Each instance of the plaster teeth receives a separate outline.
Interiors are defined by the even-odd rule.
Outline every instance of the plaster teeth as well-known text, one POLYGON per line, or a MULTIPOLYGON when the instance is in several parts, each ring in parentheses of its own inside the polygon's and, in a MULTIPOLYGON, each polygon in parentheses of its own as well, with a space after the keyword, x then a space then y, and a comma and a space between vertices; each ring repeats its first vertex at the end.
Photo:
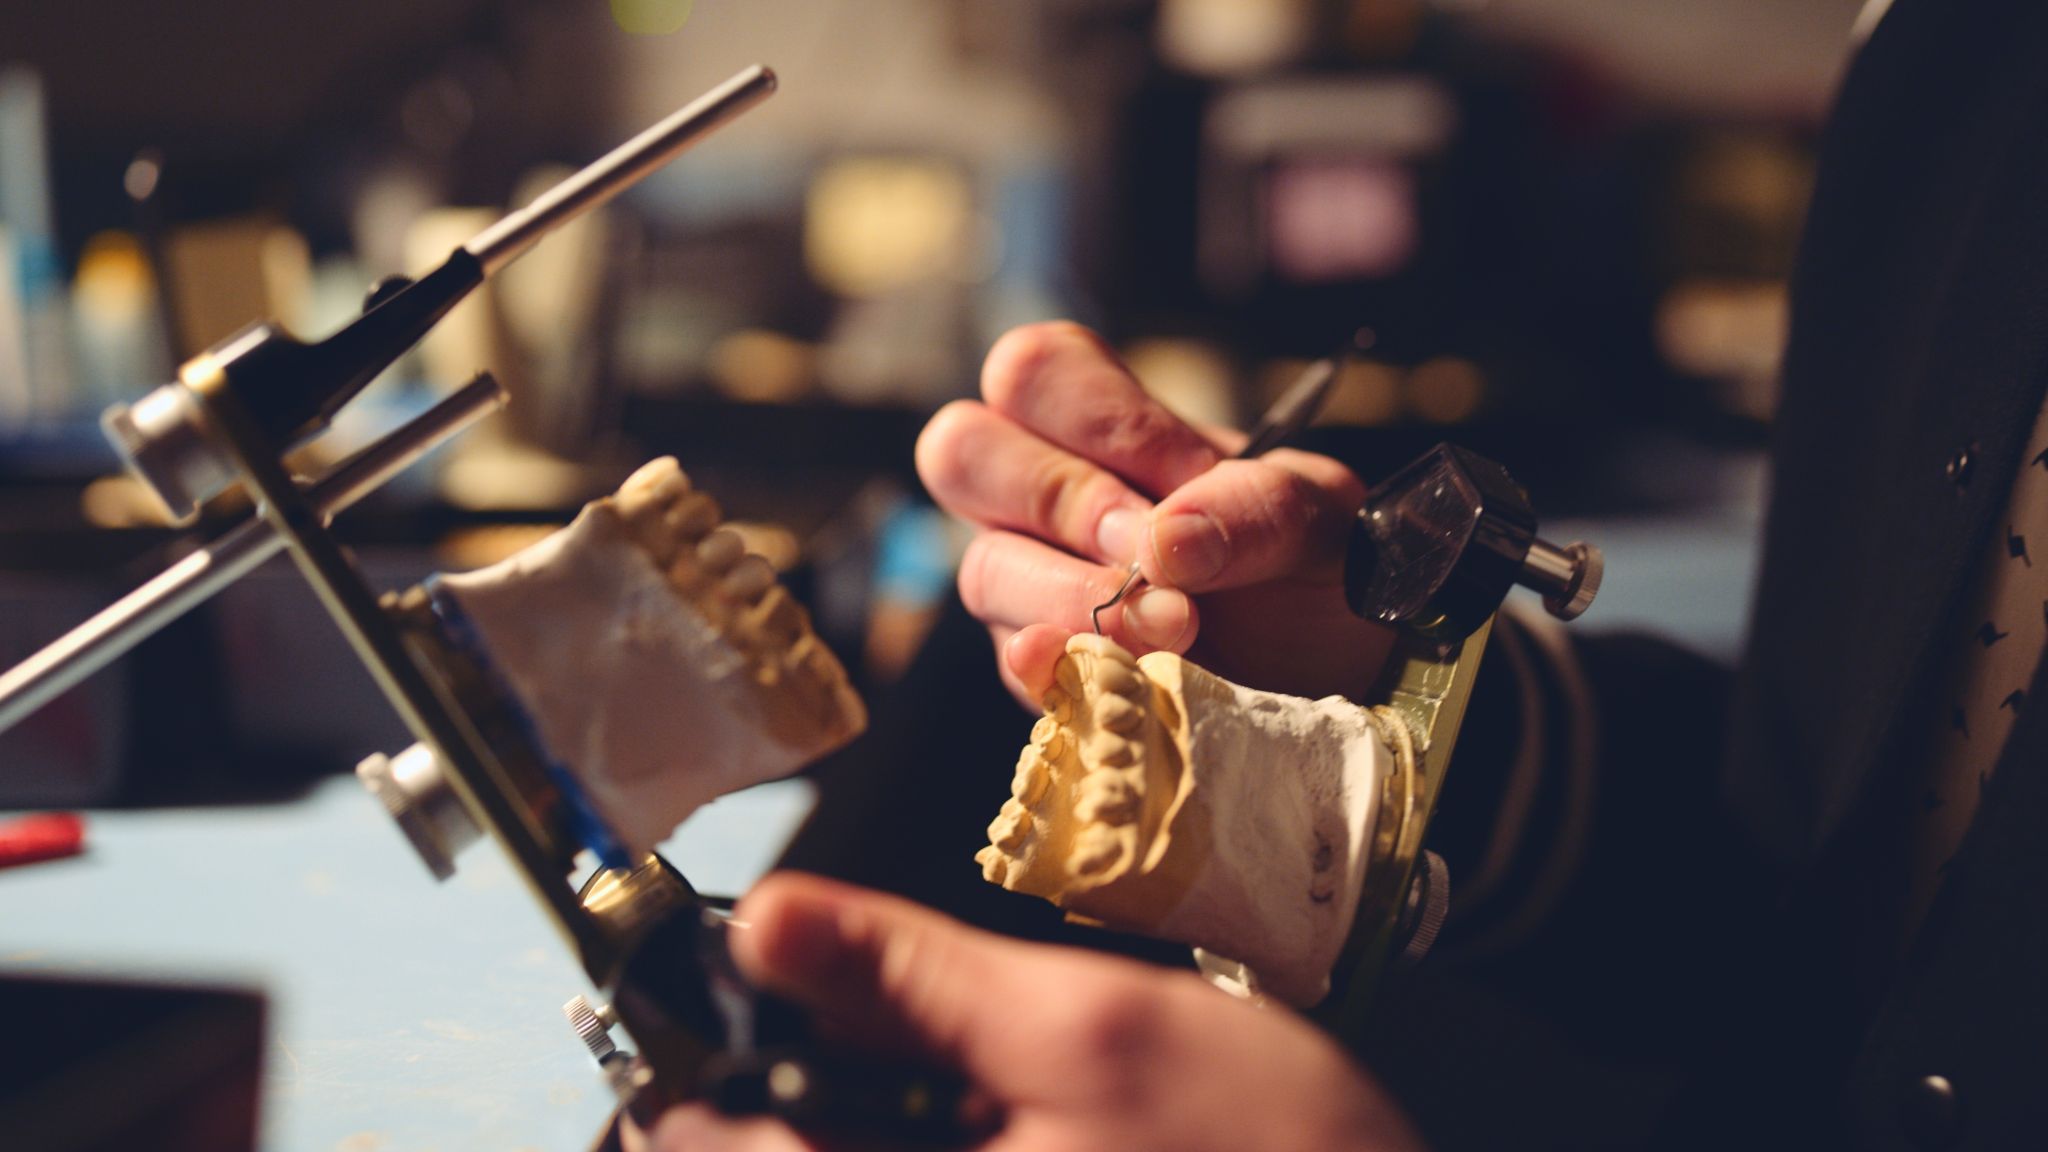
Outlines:
POLYGON ((709 497, 699 492, 687 492, 663 513, 663 524, 680 541, 697 542, 719 525, 720 517, 718 505, 709 497))
POLYGON ((746 660, 748 677, 757 688, 775 699, 778 711, 796 728, 843 725, 858 731, 866 718, 836 657, 815 639, 807 612, 779 583, 772 566, 763 558, 748 553, 741 535, 720 525, 720 509, 710 495, 694 490, 674 460, 663 458, 639 469, 609 503, 626 525, 635 542, 658 563, 672 588, 693 607, 712 632, 746 660))
POLYGON ((819 650, 824 648, 822 642, 813 634, 806 634, 791 645, 787 653, 787 662, 793 665, 800 666, 806 662, 819 650))
POLYGON ((708 534, 695 548, 695 557, 700 567, 710 574, 722 576, 733 568, 746 555, 744 543, 738 534, 728 529, 721 528, 708 534))
POLYGON ((1049 691, 1041 702, 1048 718, 1058 725, 1066 725, 1073 720, 1073 703, 1071 695, 1056 688, 1049 691))
POLYGON ((1121 696, 1106 696, 1097 701, 1094 709, 1096 722, 1102 727, 1114 732, 1127 735, 1138 729, 1145 719, 1145 714, 1138 706, 1121 696))
POLYGON ((1120 696, 1127 696, 1137 689, 1136 672, 1134 666, 1112 659, 1101 659, 1094 668, 1094 679, 1102 689, 1120 696))
MULTIPOLYGON (((1059 722, 1050 716, 1042 716, 1034 723, 1030 736, 1030 743, 1040 747, 1046 747, 1059 735, 1060 729, 1059 722)), ((1048 753, 1048 755, 1057 755, 1057 753, 1048 753)))
POLYGON ((1044 757, 1049 760, 1056 760, 1065 754, 1072 743, 1067 734, 1063 729, 1054 728, 1041 745, 1044 757))
POLYGON ((669 584, 686 598, 695 601, 712 582, 712 576, 697 563, 693 551, 686 551, 674 557, 666 567, 665 572, 669 584))
POLYGON ((637 469, 614 494, 593 502, 550 540, 480 572, 448 575, 447 587, 472 617, 514 694, 526 703, 542 739, 587 792, 598 815, 637 854, 666 837, 693 809, 722 794, 789 774, 856 736, 866 725, 865 710, 833 653, 816 639, 804 608, 781 587, 767 560, 747 556, 743 537, 721 526, 717 501, 695 489, 674 459, 662 457, 637 469))
POLYGON ((1090 763, 1120 768, 1126 767, 1137 762, 1140 748, 1135 743, 1106 732, 1098 732, 1084 743, 1084 756, 1090 763))
POLYGON ((648 461, 635 470, 620 486, 618 495, 630 499, 640 497, 661 501, 672 500, 677 493, 690 490, 690 481, 673 456, 664 456, 648 461))
POLYGON ((1074 848, 1069 858, 1069 868, 1075 875, 1090 876, 1105 872, 1121 860, 1125 853, 1123 839, 1115 829, 1098 824, 1083 828, 1076 837, 1074 848))
POLYGON ((1274 998, 1305 1007, 1326 994, 1330 972, 1353 923, 1382 789, 1400 764, 1414 762, 1379 714, 1335 697, 1311 701, 1233 685, 1168 652, 1152 653, 1137 661, 1105 638, 1079 634, 1069 639, 1011 782, 1011 794, 977 859, 986 878, 1010 890, 1044 897, 1076 917, 1204 948, 1250 965, 1274 998))
POLYGON ((843 675, 839 662, 830 650, 813 635, 805 637, 812 642, 804 651, 800 660, 792 662, 813 677, 822 679, 829 674, 843 675))
MULTIPOLYGON (((990 829, 991 851, 1004 859, 999 884, 1047 895, 1081 877, 1111 878, 1134 860, 1138 823, 1143 815, 1145 782, 1140 768, 1147 753, 1142 738, 1153 689, 1127 652, 1105 638, 1084 635, 1071 637, 1055 668, 1055 684, 1041 697, 1045 713, 1033 726, 1031 740, 1018 759, 1006 812, 990 829), (1016 832, 1016 817, 1006 815, 1012 805, 1031 822, 1028 836, 1016 832)), ((992 876, 991 855, 982 855, 984 874, 992 876)))
POLYGON ((613 499, 613 506, 632 529, 636 540, 661 568, 669 565, 687 542, 668 526, 668 518, 675 505, 693 495, 687 477, 672 458, 664 457, 649 462, 630 475, 613 499))
POLYGON ((1083 821, 1098 821, 1114 824, 1128 824, 1137 818, 1141 797, 1140 789, 1123 773, 1098 771, 1090 774, 1082 780, 1075 812, 1083 821))
POLYGON ((742 556, 722 580, 723 589, 734 598, 749 604, 756 602, 777 584, 773 567, 763 558, 757 555, 748 554, 742 556))
POLYGON ((1036 749, 1027 748, 1020 757, 1013 776, 1012 791, 1014 800, 1025 805, 1033 805, 1042 800, 1050 785, 1051 770, 1046 760, 1036 749))
POLYGON ((807 613, 789 592, 778 584, 773 584, 761 598, 759 604, 748 616, 748 621, 767 640, 785 649, 803 635, 808 625, 807 613))
POLYGON ((1006 852, 1013 852, 1022 845, 1028 837, 1033 823, 1029 812, 1013 798, 1005 802, 997 817, 988 828, 989 839, 995 847, 1006 852))

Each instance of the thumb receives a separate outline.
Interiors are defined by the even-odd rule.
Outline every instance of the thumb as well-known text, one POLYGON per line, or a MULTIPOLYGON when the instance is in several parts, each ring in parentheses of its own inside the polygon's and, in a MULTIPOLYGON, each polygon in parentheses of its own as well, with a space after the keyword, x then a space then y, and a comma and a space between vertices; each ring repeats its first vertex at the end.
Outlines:
POLYGON ((1151 533, 1140 555, 1148 579, 1192 594, 1251 585, 1289 576, 1332 578, 1339 572, 1352 521, 1367 491, 1350 471, 1329 458, 1282 450, 1258 459, 1225 461, 1175 490, 1157 504, 1151 515, 1151 533))
POLYGON ((1144 993, 1146 977, 1138 964, 994 936, 898 898, 803 874, 779 873, 766 878, 740 903, 735 915, 748 929, 731 934, 734 957, 745 975, 767 989, 826 1015, 855 1044, 887 1048, 907 1047, 959 1070, 1002 1100, 1071 1098, 1075 1088, 1071 1064, 1058 1054, 1075 1046, 1077 1016, 1099 1015, 1099 1006, 1144 993))

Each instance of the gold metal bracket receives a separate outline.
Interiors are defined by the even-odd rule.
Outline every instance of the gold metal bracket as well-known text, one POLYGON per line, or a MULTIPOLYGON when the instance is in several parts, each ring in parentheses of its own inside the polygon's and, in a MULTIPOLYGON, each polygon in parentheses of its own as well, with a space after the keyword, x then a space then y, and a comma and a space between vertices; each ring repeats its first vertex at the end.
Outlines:
POLYGON ((1493 622, 1491 617, 1462 641, 1443 642, 1404 628, 1373 702, 1385 705, 1407 725, 1415 747, 1412 758, 1396 757, 1402 763, 1384 782, 1365 874, 1365 884, 1350 937, 1336 967, 1332 993, 1313 1014, 1339 1037, 1357 1037, 1399 942, 1407 900, 1423 850, 1423 842, 1440 795, 1493 622))

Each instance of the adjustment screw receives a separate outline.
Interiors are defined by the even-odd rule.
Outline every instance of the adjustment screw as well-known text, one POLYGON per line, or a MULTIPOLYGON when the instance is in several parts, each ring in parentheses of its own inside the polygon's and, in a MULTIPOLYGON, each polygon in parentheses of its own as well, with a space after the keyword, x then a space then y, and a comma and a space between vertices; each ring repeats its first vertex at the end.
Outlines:
POLYGON ((602 1064, 618 1050, 610 1034, 610 1028, 617 1024, 616 1012, 608 1005, 593 1003, 584 996, 576 995, 563 1005, 562 1011, 592 1056, 602 1064))
POLYGON ((770 1096, 781 1105, 792 1105, 804 1099, 810 1090, 809 1076, 803 1066, 795 1061, 784 1060, 777 1062, 769 1068, 766 1079, 770 1096))

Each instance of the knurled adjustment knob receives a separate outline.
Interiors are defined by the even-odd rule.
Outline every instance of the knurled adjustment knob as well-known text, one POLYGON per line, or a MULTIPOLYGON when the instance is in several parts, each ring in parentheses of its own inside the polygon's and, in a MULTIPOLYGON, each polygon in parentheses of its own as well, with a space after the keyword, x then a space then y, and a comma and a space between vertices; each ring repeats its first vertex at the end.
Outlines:
POLYGON ((1424 851, 1411 883, 1408 900, 1402 916, 1401 925, 1407 937, 1396 961, 1403 967, 1409 967, 1423 959, 1435 943, 1447 918, 1450 890, 1448 866, 1437 853, 1424 851))
POLYGON ((359 780, 381 802, 438 881, 454 875, 456 857, 483 835, 449 780, 438 756, 429 746, 417 742, 394 757, 376 753, 363 760, 356 769, 359 780))
POLYGON ((594 1004, 584 996, 578 994, 564 1004, 562 1010, 581 1040, 594 1058, 601 1064, 618 1051, 609 1030, 618 1023, 616 1015, 610 1005, 594 1004))

